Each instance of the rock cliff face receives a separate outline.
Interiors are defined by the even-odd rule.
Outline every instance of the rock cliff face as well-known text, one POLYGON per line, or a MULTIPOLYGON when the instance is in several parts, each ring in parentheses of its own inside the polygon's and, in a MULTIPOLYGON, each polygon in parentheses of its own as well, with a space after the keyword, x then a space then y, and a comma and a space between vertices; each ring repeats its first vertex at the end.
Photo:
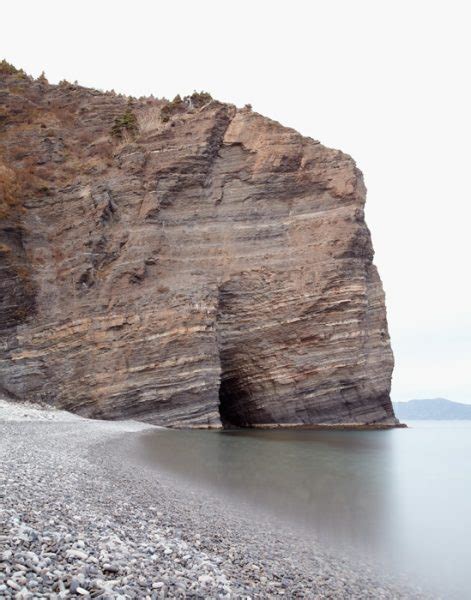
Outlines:
POLYGON ((133 100, 64 83, 54 86, 41 79, 35 81, 3 64, 0 75, 0 391, 18 399, 41 400, 91 417, 112 418, 130 417, 173 426, 198 426, 286 424, 395 424, 389 393, 393 359, 390 347, 381 282, 372 261, 373 251, 363 212, 365 193, 362 177, 351 158, 250 111, 214 101, 202 94, 171 103, 152 99, 133 100))

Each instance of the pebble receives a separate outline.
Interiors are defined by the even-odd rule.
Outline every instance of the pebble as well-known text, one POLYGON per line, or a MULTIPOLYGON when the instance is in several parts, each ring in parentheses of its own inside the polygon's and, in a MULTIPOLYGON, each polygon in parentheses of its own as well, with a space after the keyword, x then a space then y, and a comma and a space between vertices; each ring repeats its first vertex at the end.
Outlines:
POLYGON ((19 590, 22 588, 16 582, 11 579, 8 579, 6 582, 7 586, 15 590, 19 590))
POLYGON ((78 558, 82 560, 86 560, 88 558, 88 554, 82 551, 75 549, 68 549, 65 556, 70 557, 78 558))

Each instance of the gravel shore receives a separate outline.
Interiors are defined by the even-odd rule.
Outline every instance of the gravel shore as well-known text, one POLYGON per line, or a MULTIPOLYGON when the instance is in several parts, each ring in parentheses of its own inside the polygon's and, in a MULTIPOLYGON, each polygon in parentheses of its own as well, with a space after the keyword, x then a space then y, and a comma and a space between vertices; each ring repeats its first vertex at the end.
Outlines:
POLYGON ((223 501, 187 487, 180 486, 166 476, 159 477, 154 469, 139 465, 130 459, 132 440, 149 426, 141 423, 92 421, 61 411, 43 410, 0 400, 0 598, 37 598, 97 597, 102 598, 323 598, 361 599, 418 598, 419 594, 391 582, 386 583, 364 566, 353 564, 274 526, 254 521, 244 510, 228 509, 223 501))

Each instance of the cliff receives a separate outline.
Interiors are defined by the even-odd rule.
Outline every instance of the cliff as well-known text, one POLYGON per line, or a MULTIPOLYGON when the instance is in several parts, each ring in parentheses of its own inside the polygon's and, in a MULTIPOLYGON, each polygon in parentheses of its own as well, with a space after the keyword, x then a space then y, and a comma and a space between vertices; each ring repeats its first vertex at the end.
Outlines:
POLYGON ((365 186, 352 158, 339 151, 329 149, 246 108, 238 109, 199 93, 182 100, 131 99, 70 84, 49 85, 43 77, 36 81, 2 62, 0 79, 0 392, 17 399, 39 400, 89 416, 103 418, 130 417, 172 426, 198 426, 286 424, 395 424, 389 393, 393 360, 388 334, 382 286, 374 264, 370 235, 364 220, 365 186))

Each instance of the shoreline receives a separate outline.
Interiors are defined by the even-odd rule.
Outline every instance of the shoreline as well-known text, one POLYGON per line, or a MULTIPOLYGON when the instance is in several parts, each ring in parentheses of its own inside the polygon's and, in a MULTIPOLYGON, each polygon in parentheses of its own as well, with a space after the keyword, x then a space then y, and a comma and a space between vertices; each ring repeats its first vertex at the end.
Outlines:
POLYGON ((241 507, 237 510, 189 485, 184 489, 169 478, 132 461, 131 451, 136 435, 155 428, 144 423, 88 420, 62 411, 50 410, 0 401, 1 496, 1 541, 0 596, 22 598, 47 597, 152 598, 315 598, 413 598, 422 596, 341 557, 330 554, 314 540, 307 542, 265 521, 254 522, 241 507))
POLYGON ((288 423, 286 424, 255 424, 245 427, 242 426, 238 427, 234 426, 229 427, 209 425, 199 425, 180 427, 168 427, 168 429, 179 430, 204 430, 227 431, 249 431, 254 429, 261 430, 353 430, 361 431, 376 430, 385 430, 408 427, 406 423, 386 424, 388 423, 367 423, 363 424, 355 423, 351 423, 333 424, 329 423, 307 424, 288 423))

